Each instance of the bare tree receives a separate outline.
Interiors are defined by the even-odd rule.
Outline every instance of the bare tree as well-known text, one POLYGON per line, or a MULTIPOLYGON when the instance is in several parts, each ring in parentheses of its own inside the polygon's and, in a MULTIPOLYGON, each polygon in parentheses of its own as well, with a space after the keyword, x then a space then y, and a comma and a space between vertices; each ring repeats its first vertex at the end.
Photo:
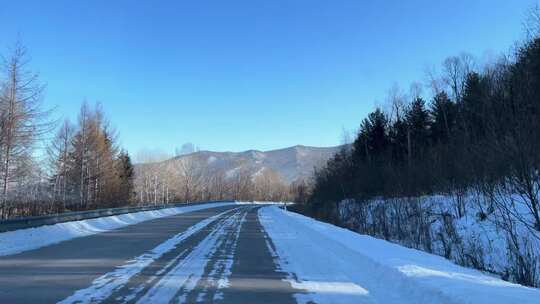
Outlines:
POLYGON ((539 36, 540 36, 540 6, 536 3, 534 6, 529 9, 526 15, 526 17, 524 21, 523 27, 528 40, 530 40, 534 39, 539 36))
POLYGON ((72 143, 74 132, 74 126, 66 119, 61 126, 53 140, 47 148, 47 152, 50 168, 53 173, 54 182, 53 191, 54 199, 60 199, 62 203, 62 208, 65 209, 67 197, 68 176, 67 175, 71 159, 70 156, 72 152, 72 143))
POLYGON ((184 201, 189 202, 193 200, 197 194, 199 190, 203 176, 203 172, 201 167, 197 160, 192 157, 186 157, 177 162, 178 167, 178 171, 180 174, 180 178, 182 197, 184 201))
POLYGON ((29 71, 27 66, 29 62, 26 49, 21 43, 16 43, 11 56, 3 61, 4 82, 1 89, 0 100, 0 144, 2 165, 1 171, 2 194, 0 212, 3 217, 9 197, 10 185, 16 182, 17 177, 13 173, 17 170, 14 165, 18 162, 18 158, 24 158, 30 155, 37 139, 51 129, 52 123, 48 121, 48 111, 41 110, 41 102, 44 85, 39 82, 38 75, 29 71))
POLYGON ((386 101, 387 105, 390 109, 388 116, 391 121, 398 121, 403 119, 404 117, 407 105, 407 97, 396 83, 388 90, 386 101))
POLYGON ((409 91, 409 96, 411 100, 412 100, 423 97, 422 96, 423 90, 423 85, 419 82, 415 81, 410 84, 409 91))
POLYGON ((452 93, 452 97, 455 101, 459 101, 461 99, 465 86, 466 81, 469 74, 474 71, 475 67, 475 61, 472 55, 465 53, 463 53, 458 56, 451 56, 444 60, 443 65, 443 74, 442 79, 445 84, 449 87, 452 93))

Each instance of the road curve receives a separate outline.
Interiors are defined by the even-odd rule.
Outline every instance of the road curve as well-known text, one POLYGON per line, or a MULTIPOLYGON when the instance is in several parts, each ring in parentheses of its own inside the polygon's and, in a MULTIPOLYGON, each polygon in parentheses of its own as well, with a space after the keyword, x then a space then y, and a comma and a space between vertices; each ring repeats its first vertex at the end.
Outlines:
POLYGON ((258 206, 247 205, 219 207, 153 220, 116 230, 64 242, 35 250, 0 258, 0 303, 296 303, 293 294, 300 292, 292 287, 285 279, 286 274, 279 271, 271 252, 268 238, 259 221, 257 214, 258 206))

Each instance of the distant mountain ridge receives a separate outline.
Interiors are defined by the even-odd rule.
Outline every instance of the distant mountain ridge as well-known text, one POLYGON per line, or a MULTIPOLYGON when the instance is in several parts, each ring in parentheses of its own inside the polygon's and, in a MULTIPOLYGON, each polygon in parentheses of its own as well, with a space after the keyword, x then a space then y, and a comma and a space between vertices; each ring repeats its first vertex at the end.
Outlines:
MULTIPOLYGON (((200 151, 184 155, 177 156, 159 163, 172 163, 176 162, 189 161, 196 164, 200 167, 204 167, 205 171, 217 173, 218 172, 224 173, 226 177, 230 178, 241 172, 253 175, 261 174, 264 170, 272 170, 281 176, 286 183, 291 183, 297 180, 310 178, 313 174, 314 168, 322 166, 339 150, 340 146, 332 147, 314 147, 299 145, 295 146, 281 149, 267 151, 251 150, 240 152, 224 152, 200 151)), ((140 164, 145 166, 152 164, 140 164)))

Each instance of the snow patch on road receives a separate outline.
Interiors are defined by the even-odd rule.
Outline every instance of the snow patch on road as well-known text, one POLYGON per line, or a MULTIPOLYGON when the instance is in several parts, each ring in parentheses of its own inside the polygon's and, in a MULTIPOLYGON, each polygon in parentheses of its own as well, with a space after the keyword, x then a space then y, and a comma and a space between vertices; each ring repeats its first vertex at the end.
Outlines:
POLYGON ((136 302, 141 304, 148 303, 186 303, 186 298, 190 291, 194 289, 201 278, 210 259, 227 239, 227 233, 231 231, 239 231, 245 216, 245 212, 240 211, 227 218, 223 222, 218 223, 218 227, 215 229, 193 249, 193 251, 169 271, 148 291, 136 302), (179 293, 180 289, 183 292, 179 293))
POLYGON ((234 202, 228 202, 224 203, 212 203, 163 209, 150 211, 145 211, 78 221, 74 221, 32 228, 0 233, 0 256, 10 255, 51 245, 72 239, 96 234, 116 229, 154 219, 166 217, 199 210, 237 204, 234 202))
POLYGON ((361 235, 341 228, 271 206, 259 209, 259 217, 275 248, 277 262, 283 271, 289 273, 289 280, 293 286, 307 291, 296 295, 297 300, 302 303, 313 301, 319 303, 507 303, 537 303, 540 296, 540 290, 510 283, 476 270, 461 267, 441 257, 401 246, 365 235, 361 235))
POLYGON ((223 299, 223 289, 230 286, 229 278, 232 273, 232 268, 234 260, 234 256, 242 227, 246 219, 248 212, 245 212, 236 227, 232 237, 227 238, 224 243, 218 251, 213 257, 215 261, 211 271, 206 278, 207 283, 203 284, 204 288, 199 295, 197 301, 203 303, 207 294, 210 289, 214 289, 213 303, 223 299))

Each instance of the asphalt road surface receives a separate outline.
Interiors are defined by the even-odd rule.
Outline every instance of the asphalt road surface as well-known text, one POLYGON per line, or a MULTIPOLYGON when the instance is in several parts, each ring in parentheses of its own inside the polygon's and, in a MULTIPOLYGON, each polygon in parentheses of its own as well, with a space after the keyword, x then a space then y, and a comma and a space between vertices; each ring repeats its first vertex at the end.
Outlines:
POLYGON ((68 241, 38 249, 0 258, 0 303, 281 303, 297 303, 292 295, 303 291, 292 288, 285 279, 285 274, 279 271, 272 253, 272 243, 260 223, 257 214, 259 206, 248 205, 212 208, 149 221, 112 231, 68 241))

